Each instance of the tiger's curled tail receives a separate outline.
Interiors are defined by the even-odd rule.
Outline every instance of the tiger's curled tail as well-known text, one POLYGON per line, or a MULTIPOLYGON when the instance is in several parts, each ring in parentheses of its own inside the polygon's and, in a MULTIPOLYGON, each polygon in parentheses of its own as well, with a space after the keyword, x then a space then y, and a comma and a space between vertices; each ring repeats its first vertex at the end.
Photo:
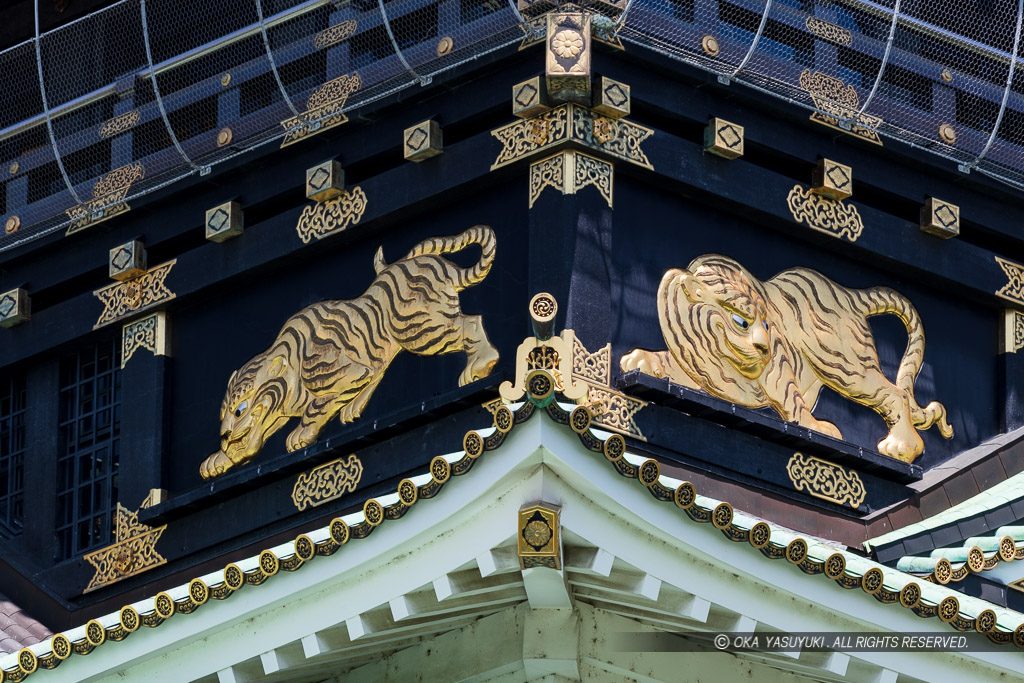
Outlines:
MULTIPOLYGON (((476 225, 455 236, 430 238, 414 246, 403 259, 407 260, 422 255, 438 255, 460 251, 473 244, 478 244, 481 249, 481 256, 477 263, 468 268, 454 267, 454 291, 459 292, 483 281, 489 272, 494 260, 496 249, 496 240, 493 230, 488 226, 476 225)), ((384 259, 382 247, 379 247, 374 258, 374 270, 379 275, 388 265, 384 259)))
POLYGON ((906 327, 908 335, 908 343, 897 373, 896 386, 905 392, 909 400, 912 421, 916 429, 925 430, 936 424, 941 435, 947 439, 952 437, 953 431, 947 420, 945 407, 935 400, 922 409, 914 397, 914 383, 922 365, 925 347, 925 339, 923 327, 918 313, 912 304, 906 297, 887 287, 873 287, 862 291, 861 312, 866 317, 888 314, 896 315, 906 327))

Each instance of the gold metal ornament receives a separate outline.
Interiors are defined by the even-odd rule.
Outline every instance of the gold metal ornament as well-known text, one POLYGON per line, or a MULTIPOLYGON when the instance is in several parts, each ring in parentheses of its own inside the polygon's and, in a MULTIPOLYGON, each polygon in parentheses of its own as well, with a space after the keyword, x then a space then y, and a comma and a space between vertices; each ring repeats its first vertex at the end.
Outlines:
POLYGON ((169 355, 169 325, 167 313, 162 310, 152 315, 124 325, 122 332, 122 356, 121 367, 124 368, 129 360, 137 350, 142 349, 148 350, 158 356, 169 355))
POLYGON ((1024 347, 1024 313, 1013 309, 1004 309, 1001 320, 1001 329, 999 353, 1015 353, 1024 347))
POLYGON ((307 198, 318 202, 322 202, 339 197, 344 192, 345 176, 340 163, 336 160, 328 160, 307 169, 305 179, 305 193, 307 198))
POLYGON ((852 196, 853 190, 852 182, 853 178, 851 167, 828 159, 820 159, 817 164, 812 175, 811 191, 826 198, 839 201, 852 196))
POLYGON ((999 297, 1018 304, 1024 304, 1024 266, 1007 260, 995 255, 995 259, 1007 278, 1007 283, 994 293, 999 297))
POLYGON ((716 58, 720 52, 720 46, 718 40, 714 37, 710 35, 704 35, 701 41, 702 50, 708 55, 716 58))
POLYGON ((595 80, 596 88, 594 94, 594 101, 592 109, 596 112, 612 119, 618 119, 629 115, 631 111, 631 90, 629 85, 603 76, 598 76, 595 80))
POLYGON ((960 208, 956 205, 930 196, 921 208, 920 215, 920 227, 922 231, 944 239, 948 239, 959 235, 960 229, 960 208))
POLYGON ((783 419, 835 438, 843 438, 838 426, 811 415, 821 388, 828 387, 845 398, 875 410, 885 421, 890 431, 877 445, 879 453, 911 463, 925 448, 918 431, 937 425, 943 438, 953 437, 944 406, 936 400, 921 408, 914 395, 914 382, 923 361, 925 336, 920 317, 910 301, 887 286, 860 290, 844 288, 814 270, 802 268, 789 269, 761 282, 735 260, 713 253, 695 258, 686 270, 670 269, 663 277, 657 295, 657 307, 663 335, 670 348, 665 351, 634 350, 620 359, 622 372, 638 370, 749 408, 773 407, 783 419), (882 374, 867 317, 888 314, 896 315, 907 327, 908 343, 894 384, 882 374))
MULTIPOLYGON (((572 369, 572 356, 575 337, 573 330, 566 329, 558 336, 552 336, 554 319, 557 312, 557 303, 549 293, 539 293, 532 298, 529 309, 534 323, 535 335, 526 339, 517 347, 515 381, 503 381, 499 387, 499 394, 504 401, 510 403, 519 401, 528 391, 531 378, 538 378, 542 374, 550 377, 550 393, 557 391, 570 400, 585 399, 588 388, 587 383, 574 379, 572 369)), ((539 385, 539 379, 533 383, 539 385)))
POLYGON ((548 503, 538 502, 523 506, 518 513, 519 530, 517 536, 517 551, 521 569, 526 570, 535 567, 545 567, 556 570, 562 569, 562 560, 560 530, 560 507, 548 503))
POLYGON ((142 311, 175 298, 176 294, 166 287, 165 281, 176 261, 175 259, 153 267, 136 278, 115 283, 94 291, 94 295, 100 300, 104 307, 93 329, 98 328, 136 314, 142 311))
POLYGON ((941 140, 947 144, 955 144, 957 137, 955 128, 951 124, 943 123, 938 126, 938 133, 941 140))
POLYGON ((443 137, 442 130, 438 122, 434 120, 427 120, 406 129, 403 133, 403 156, 407 161, 420 162, 443 153, 443 137))
POLYGON ((108 265, 108 275, 112 280, 123 281, 136 278, 146 272, 147 256, 145 248, 141 241, 133 240, 132 241, 119 245, 109 250, 108 265))
POLYGON ((584 397, 577 399, 577 403, 589 409, 593 425, 610 431, 628 435, 641 440, 647 441, 633 418, 648 403, 611 388, 611 368, 612 364, 611 343, 607 344, 596 352, 590 353, 579 339, 573 337, 572 374, 574 379, 588 384, 588 391, 584 397))
POLYGON ((349 96, 361 87, 361 80, 357 72, 350 75, 343 75, 328 82, 312 93, 307 101, 307 109, 298 116, 294 116, 282 121, 281 125, 287 132, 282 141, 281 148, 288 146, 308 137, 345 123, 348 119, 343 110, 349 96))
POLYGON ((313 238, 320 239, 344 230, 350 226, 359 223, 367 207, 367 197, 361 187, 357 186, 349 190, 343 190, 339 196, 333 199, 304 206, 296 225, 296 233, 303 243, 310 243, 313 238))
POLYGON ((587 13, 573 12, 552 12, 546 15, 546 27, 547 43, 545 70, 545 82, 548 95, 552 100, 562 102, 574 101, 589 106, 591 90, 591 15, 587 13))
POLYGON ((241 235, 243 231, 243 211, 238 201, 230 201, 207 210, 205 214, 205 239, 215 242, 222 242, 241 235))
POLYGON ((534 77, 513 86, 512 102, 513 108, 513 115, 521 118, 528 119, 544 113, 551 109, 546 92, 539 77, 534 77))
POLYGON ((444 36, 439 41, 436 50, 437 57, 444 56, 452 51, 454 44, 453 39, 449 36, 444 36))
POLYGON ((225 73, 221 75, 220 82, 223 88, 229 86, 232 81, 232 75, 229 73, 225 73))
POLYGON ((28 321, 31 316, 31 300, 27 291, 22 287, 0 293, 0 327, 10 327, 28 321))
POLYGON ((16 175, 20 169, 20 164, 16 161, 10 163, 8 170, 10 175, 16 175))
POLYGON ((595 187, 608 204, 609 208, 613 208, 613 194, 614 168, 612 164, 578 151, 566 150, 530 165, 529 204, 531 209, 545 187, 551 187, 565 195, 574 194, 585 187, 591 186, 595 187))
POLYGON ((323 301, 304 308, 289 318, 273 343, 231 375, 221 410, 221 448, 202 463, 199 471, 206 480, 255 458, 268 438, 295 416, 301 419, 285 441, 289 453, 315 442, 324 426, 336 415, 343 424, 358 419, 395 356, 404 349, 421 356, 463 352, 468 362, 458 379, 459 387, 489 375, 498 360, 498 351, 487 338, 481 316, 462 314, 456 293, 483 281, 493 265, 496 248, 495 234, 488 226, 475 226, 456 236, 425 239, 392 265, 387 264, 379 248, 373 263, 377 276, 364 294, 354 299, 323 301), (457 266, 442 255, 461 251, 471 245, 480 245, 480 260, 468 268, 457 266))
POLYGON ((943 68, 940 74, 943 81, 947 83, 951 83, 954 79, 952 72, 948 68, 943 68))
POLYGON ((5 222, 5 234, 12 234, 16 232, 20 229, 21 222, 20 217, 16 215, 12 215, 7 218, 5 222))
POLYGON ((93 186, 93 198, 65 211, 72 223, 65 234, 69 235, 131 210, 125 200, 133 183, 144 176, 144 170, 141 162, 118 168, 98 179, 93 186))
POLYGON ((232 129, 228 127, 224 127, 217 134, 216 142, 218 147, 222 147, 231 143, 233 139, 233 133, 232 129))
POLYGON ((357 21, 353 19, 345 21, 330 27, 316 34, 314 41, 314 47, 317 49, 323 49, 335 45, 344 41, 351 37, 356 32, 357 26, 357 21))
POLYGON ((787 473, 796 491, 804 491, 814 497, 840 505, 848 505, 855 510, 865 501, 866 490, 858 473, 813 456, 809 456, 795 452, 787 464, 787 473))
POLYGON ((615 120, 575 104, 563 104, 530 119, 516 121, 493 130, 492 134, 502 145, 502 150, 492 165, 491 170, 573 143, 645 168, 654 169, 641 147, 642 143, 654 134, 652 130, 625 119, 615 120))
POLYGON ((111 545, 84 555, 84 559, 96 569, 95 574, 83 593, 87 593, 143 572, 166 563, 166 559, 157 552, 155 547, 167 525, 154 528, 138 523, 138 512, 129 511, 118 502, 116 509, 115 528, 115 542, 111 545))
POLYGON ((797 184, 787 196, 787 204, 795 221, 834 237, 846 239, 851 242, 856 242, 865 227, 857 208, 851 204, 831 199, 797 184))
POLYGON ((345 493, 354 491, 358 485, 363 472, 362 463, 356 455, 350 454, 347 459, 340 458, 314 468, 308 472, 301 473, 294 484, 291 496, 295 506, 300 512, 309 507, 315 507, 342 497, 345 493))
POLYGON ((708 152, 727 159, 733 159, 742 156, 744 151, 744 127, 717 117, 712 117, 704 130, 704 150, 708 152))
POLYGON ((809 94, 816 108, 821 110, 810 115, 810 120, 842 132, 856 136, 875 144, 883 145, 876 129, 884 122, 880 117, 864 113, 858 114, 860 106, 859 97, 854 87, 835 77, 821 72, 806 69, 800 74, 799 81, 801 88, 809 94), (852 125, 847 129, 840 126, 840 121, 852 121, 852 125))
POLYGON ((808 16, 805 21, 805 26, 808 31, 821 38, 840 45, 849 46, 852 44, 852 35, 848 30, 837 25, 813 16, 808 16))
POLYGON ((131 110, 129 111, 110 119, 100 125, 98 132, 100 138, 105 139, 129 130, 137 125, 140 119, 140 114, 138 110, 131 110))

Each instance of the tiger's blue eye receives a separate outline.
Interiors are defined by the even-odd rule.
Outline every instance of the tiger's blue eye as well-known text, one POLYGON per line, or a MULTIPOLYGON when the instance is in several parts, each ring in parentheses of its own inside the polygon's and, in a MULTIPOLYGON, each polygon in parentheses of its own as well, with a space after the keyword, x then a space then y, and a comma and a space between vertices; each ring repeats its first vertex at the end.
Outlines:
POLYGON ((768 330, 768 326, 767 321, 762 321, 763 326, 766 331, 768 330))
POLYGON ((740 329, 744 330, 748 328, 749 324, 745 319, 736 313, 732 313, 731 316, 734 322, 740 329))
POLYGON ((234 412, 235 417, 240 417, 247 407, 247 401, 242 401, 236 408, 234 412))

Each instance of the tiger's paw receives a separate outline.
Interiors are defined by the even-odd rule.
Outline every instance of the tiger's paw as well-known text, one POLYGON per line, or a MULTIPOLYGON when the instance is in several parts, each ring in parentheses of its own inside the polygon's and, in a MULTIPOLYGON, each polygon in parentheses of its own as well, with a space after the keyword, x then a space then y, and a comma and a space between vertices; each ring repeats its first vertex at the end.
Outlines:
POLYGON ((472 382, 489 376, 499 359, 499 352, 493 347, 488 345, 469 356, 466 367, 460 375, 458 382, 459 386, 464 386, 472 382))
POLYGON ((638 370, 645 374, 660 378, 665 377, 667 374, 658 354, 642 349, 635 349, 635 350, 623 356, 620 361, 620 367, 623 372, 628 372, 634 370, 638 370))
POLYGON ((223 452, 219 451, 206 458, 200 465, 200 473, 203 479, 211 479, 224 473, 227 469, 231 468, 234 464, 223 452))
POLYGON ((912 462, 923 452, 924 446, 923 441, 918 433, 911 427, 909 431, 894 427, 892 431, 876 445, 880 453, 908 463, 912 462))
POLYGON ((319 433, 320 429, 317 425, 300 425, 289 434, 286 440, 286 448, 289 453, 306 447, 315 442, 319 433))

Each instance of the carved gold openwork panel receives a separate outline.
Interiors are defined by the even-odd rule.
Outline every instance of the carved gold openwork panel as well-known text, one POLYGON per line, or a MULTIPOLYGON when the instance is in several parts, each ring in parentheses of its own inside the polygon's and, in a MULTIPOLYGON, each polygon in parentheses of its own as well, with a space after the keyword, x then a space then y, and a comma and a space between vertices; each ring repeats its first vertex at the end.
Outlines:
POLYGON ((367 196, 361 188, 357 186, 349 190, 342 190, 337 198, 304 206, 296 226, 296 232, 303 243, 310 243, 314 237, 318 240, 327 236, 344 230, 350 226, 359 223, 367 207, 367 196))
POLYGON ((936 425, 943 438, 953 437, 944 406, 936 400, 920 407, 914 394, 914 381, 923 362, 925 338, 921 319, 910 300, 889 288, 847 289, 807 267, 782 271, 767 281, 759 281, 735 260, 713 253, 695 258, 686 269, 667 270, 658 289, 656 304, 667 351, 634 350, 620 359, 622 371, 638 370, 749 408, 773 407, 783 419, 835 438, 843 438, 838 426, 811 415, 823 385, 844 397, 870 407, 884 419, 890 432, 878 442, 878 452, 911 463, 925 448, 918 431, 936 425), (894 384, 882 374, 867 317, 886 314, 897 316, 907 327, 908 343, 894 384))
POLYGON ((168 355, 169 350, 168 335, 169 326, 166 312, 161 311, 151 315, 124 325, 122 333, 122 356, 121 367, 124 368, 129 360, 137 350, 143 349, 151 352, 155 355, 168 355))
POLYGON ((513 122, 492 131, 492 135, 504 146, 490 169, 492 170, 568 143, 573 142, 616 158, 647 168, 654 168, 640 145, 653 134, 653 130, 624 119, 613 119, 576 104, 567 103, 532 118, 513 122))
POLYGON ((852 36, 849 30, 842 27, 813 16, 808 16, 805 21, 806 28, 812 33, 819 37, 840 45, 849 46, 852 44, 852 36))
POLYGON ((345 21, 330 27, 316 34, 314 41, 315 48, 322 49, 335 45, 344 41, 351 37, 355 32, 357 28, 357 21, 353 19, 345 21))
POLYGON ((466 354, 466 366, 458 378, 459 387, 489 375, 500 356, 488 339, 480 316, 463 314, 457 297, 451 295, 482 282, 490 271, 497 251, 493 229, 479 224, 455 236, 430 238, 417 244, 402 258, 388 265, 380 248, 372 262, 377 275, 364 294, 354 299, 321 301, 292 314, 273 343, 231 375, 220 411, 221 448, 200 464, 202 478, 212 478, 257 456, 267 438, 295 417, 300 421, 286 439, 287 451, 295 451, 315 442, 324 426, 336 417, 344 424, 359 418, 395 356, 406 349, 425 356, 460 352, 466 354), (481 254, 474 266, 460 267, 443 256, 478 244, 481 254))
POLYGON ((862 233, 864 226, 860 215, 856 207, 843 201, 832 199, 807 189, 800 185, 795 185, 787 197, 787 203, 794 221, 837 238, 844 238, 854 243, 862 233))
POLYGON ((1024 313, 1013 309, 1005 309, 1003 313, 1001 324, 1001 332, 999 353, 1015 353, 1024 347, 1024 313))
POLYGON ((814 497, 841 505, 848 505, 857 510, 866 498, 866 490, 858 473, 822 459, 794 452, 787 465, 787 473, 796 490, 805 492, 814 497))
POLYGON ((281 125, 287 132, 281 144, 282 148, 291 145, 309 136, 345 123, 348 119, 343 110, 349 96, 361 87, 361 80, 358 72, 350 75, 343 75, 326 83, 311 94, 307 102, 307 109, 298 116, 294 116, 282 121, 281 125))
POLYGON ((165 281, 176 261, 175 259, 154 267, 137 277, 122 282, 117 282, 95 291, 94 294, 104 306, 103 310, 93 328, 94 329, 113 323, 157 305, 174 299, 176 295, 167 286, 165 281))
POLYGON ((1007 283, 995 292, 996 295, 1009 301, 1019 304, 1024 304, 1024 266, 996 256, 995 259, 1005 275, 1007 279, 1007 283))
POLYGON ((144 176, 144 170, 141 163, 135 163, 114 170, 97 180, 93 187, 93 198, 83 203, 66 210, 67 215, 71 220, 71 224, 67 231, 68 235, 104 221, 130 210, 129 205, 124 201, 133 183, 144 176))
POLYGON ((84 555, 84 559, 96 569, 95 574, 83 592, 87 593, 143 572, 166 563, 166 559, 156 551, 156 545, 167 525, 154 528, 138 523, 138 512, 129 511, 118 503, 116 508, 115 529, 115 542, 111 545, 84 555))
POLYGON ((537 162, 531 163, 529 188, 530 190, 529 205, 531 209, 545 187, 551 187, 563 194, 574 194, 588 186, 593 186, 607 202, 609 208, 613 208, 613 195, 614 169, 611 163, 590 156, 574 150, 567 150, 537 162))
POLYGON ((315 507, 339 498, 346 493, 354 491, 358 485, 363 472, 363 465, 356 455, 350 454, 347 459, 341 458, 319 466, 299 475, 291 493, 293 504, 301 512, 308 507, 315 507))
POLYGON ((593 424, 604 429, 632 436, 642 440, 646 440, 633 418, 647 403, 611 388, 611 345, 607 344, 596 352, 590 353, 578 338, 573 339, 572 372, 574 378, 586 383, 589 387, 586 396, 577 400, 577 404, 585 406, 590 409, 593 424))
POLYGON ((136 110, 132 110, 108 120, 101 124, 98 130, 99 137, 105 139, 126 131, 137 125, 140 119, 140 113, 136 110))
POLYGON ((881 118, 867 114, 858 114, 860 104, 858 95, 855 89, 840 79, 820 72, 807 69, 802 72, 799 79, 801 88, 809 94, 816 108, 821 110, 810 115, 810 120, 842 132, 847 133, 881 146, 883 144, 876 129, 884 122, 881 118), (849 129, 841 127, 841 121, 853 121, 849 129))

